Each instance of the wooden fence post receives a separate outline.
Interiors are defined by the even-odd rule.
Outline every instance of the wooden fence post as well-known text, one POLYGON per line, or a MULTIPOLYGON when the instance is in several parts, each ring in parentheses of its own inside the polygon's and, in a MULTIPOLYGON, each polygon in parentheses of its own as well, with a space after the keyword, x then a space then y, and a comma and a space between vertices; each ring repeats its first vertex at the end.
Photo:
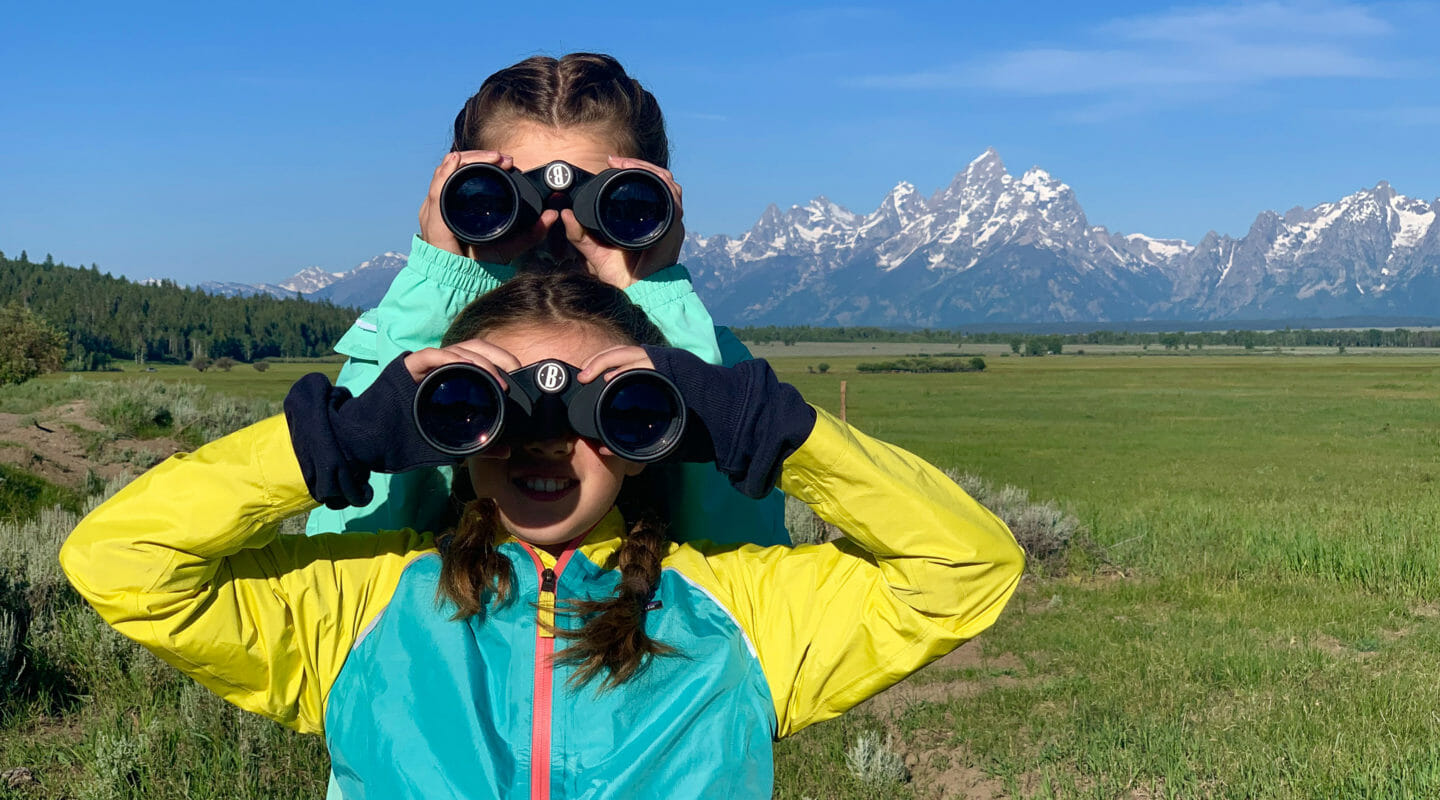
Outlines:
POLYGON ((842 379, 840 386, 840 416, 842 421, 846 421, 847 417, 847 381, 842 379))

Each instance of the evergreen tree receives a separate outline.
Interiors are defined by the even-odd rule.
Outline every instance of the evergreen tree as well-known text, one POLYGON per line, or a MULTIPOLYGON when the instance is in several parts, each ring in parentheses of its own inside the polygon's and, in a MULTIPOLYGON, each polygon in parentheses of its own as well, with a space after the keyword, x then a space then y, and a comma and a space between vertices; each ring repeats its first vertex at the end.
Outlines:
POLYGON ((65 336, 28 308, 14 301, 0 308, 0 385, 19 384, 45 372, 58 370, 62 366, 65 349, 65 336))

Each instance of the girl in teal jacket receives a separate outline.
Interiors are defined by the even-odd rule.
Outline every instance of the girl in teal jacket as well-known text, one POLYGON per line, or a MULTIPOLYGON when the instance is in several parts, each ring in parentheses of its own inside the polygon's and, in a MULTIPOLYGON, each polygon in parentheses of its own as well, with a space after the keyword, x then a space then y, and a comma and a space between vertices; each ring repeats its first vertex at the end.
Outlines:
POLYGON ((760 360, 722 368, 658 343, 661 335, 619 291, 584 274, 519 277, 479 300, 458 318, 446 347, 401 355, 357 398, 315 374, 295 384, 285 413, 157 466, 87 516, 61 550, 61 564, 76 587, 109 623, 230 701, 304 732, 325 734, 340 792, 347 798, 766 798, 772 793, 771 741, 843 712, 977 634, 993 622, 1017 586, 1024 557, 1006 527, 937 469, 808 405, 760 360), (465 462, 473 495, 446 536, 407 530, 367 534, 278 536, 278 522, 324 502, 339 506, 365 497, 369 470, 396 471, 447 460, 416 435, 409 414, 419 379, 441 364, 465 360, 498 376, 548 358, 580 366, 581 384, 639 367, 654 368, 676 384, 691 417, 681 454, 710 467, 747 496, 761 496, 777 484, 846 534, 832 543, 795 547, 669 543, 646 481, 658 467, 623 460, 597 442, 559 433, 539 441, 505 439, 465 462))
MULTIPOLYGON (((669 235, 648 250, 632 252, 607 246, 580 227, 572 213, 547 211, 529 233, 489 246, 462 245, 440 219, 437 199, 446 179, 462 165, 481 162, 527 170, 561 159, 595 174, 608 167, 638 167, 660 174, 678 202, 682 191, 668 170, 669 150, 662 113, 655 98, 608 56, 578 53, 558 59, 535 57, 491 75, 456 117, 451 151, 436 170, 419 214, 420 233, 414 238, 407 266, 400 271, 378 307, 365 313, 335 347, 349 358, 336 382, 358 395, 398 354, 436 345, 452 319, 469 301, 524 271, 575 270, 589 272, 622 289, 642 307, 675 348, 685 349, 711 364, 733 365, 751 356, 728 329, 716 326, 692 288, 689 274, 677 261, 685 230, 678 221, 669 235)), ((783 498, 778 491, 760 500, 745 498, 707 469, 684 466, 672 507, 672 535, 682 540, 734 541, 737 535, 759 544, 789 543, 783 522, 783 498)), ((441 517, 449 471, 442 467, 396 475, 374 474, 371 481, 372 496, 367 502, 342 509, 317 509, 307 520, 307 533, 433 526, 441 517)))

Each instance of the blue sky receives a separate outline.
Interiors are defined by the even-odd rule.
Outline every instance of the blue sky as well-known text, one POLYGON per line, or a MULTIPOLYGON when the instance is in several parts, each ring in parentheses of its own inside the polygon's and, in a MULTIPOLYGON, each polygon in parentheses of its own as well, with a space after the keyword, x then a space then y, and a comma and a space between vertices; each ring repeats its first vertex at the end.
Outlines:
POLYGON ((7 3, 0 43, 0 250, 85 264, 137 278, 279 280, 310 264, 341 271, 385 250, 405 250, 431 173, 446 149, 453 115, 488 73, 533 54, 591 50, 613 53, 658 95, 669 121, 675 173, 686 190, 686 227, 705 234, 744 232, 771 201, 785 207, 819 195, 866 214, 902 179, 931 194, 987 147, 996 147, 1013 174, 1038 164, 1074 188, 1093 225, 1195 241, 1210 229, 1241 236, 1259 211, 1325 202, 1387 179, 1403 194, 1430 200, 1440 195, 1439 3, 1262 2, 1170 5, 1133 2, 774 4, 739 0, 727 4, 463 3, 7 3))

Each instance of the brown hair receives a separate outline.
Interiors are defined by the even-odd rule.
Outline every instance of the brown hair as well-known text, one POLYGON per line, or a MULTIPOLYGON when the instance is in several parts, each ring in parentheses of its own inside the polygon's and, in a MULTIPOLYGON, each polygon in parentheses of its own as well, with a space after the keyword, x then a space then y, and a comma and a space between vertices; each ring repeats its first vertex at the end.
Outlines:
MULTIPOLYGON (((577 686, 607 672, 602 688, 610 688, 626 681, 645 665, 647 657, 670 653, 673 649, 650 638, 644 628, 646 610, 659 581, 661 560, 668 544, 663 522, 670 475, 653 463, 642 474, 625 479, 617 503, 629 529, 615 557, 621 578, 615 597, 598 601, 570 601, 556 609, 586 620, 578 630, 555 629, 556 635, 574 640, 556 659, 577 667, 573 680, 577 686)), ((658 329, 621 291, 584 272, 524 273, 469 304, 456 318, 441 341, 446 346, 514 325, 592 326, 626 343, 664 345, 666 341, 658 329)), ((502 530, 497 509, 490 499, 469 499, 444 550, 439 592, 457 606, 456 620, 482 613, 488 592, 498 604, 508 602, 514 584, 510 562, 495 549, 502 530)), ((468 492, 469 477, 464 469, 456 469, 456 495, 468 492)))
POLYGON ((558 59, 537 55, 490 75, 455 118, 452 151, 494 148, 486 146, 502 136, 505 127, 521 120, 558 128, 592 128, 611 136, 620 156, 637 157, 668 169, 669 149, 664 120, 657 100, 610 55, 574 52, 558 59))

